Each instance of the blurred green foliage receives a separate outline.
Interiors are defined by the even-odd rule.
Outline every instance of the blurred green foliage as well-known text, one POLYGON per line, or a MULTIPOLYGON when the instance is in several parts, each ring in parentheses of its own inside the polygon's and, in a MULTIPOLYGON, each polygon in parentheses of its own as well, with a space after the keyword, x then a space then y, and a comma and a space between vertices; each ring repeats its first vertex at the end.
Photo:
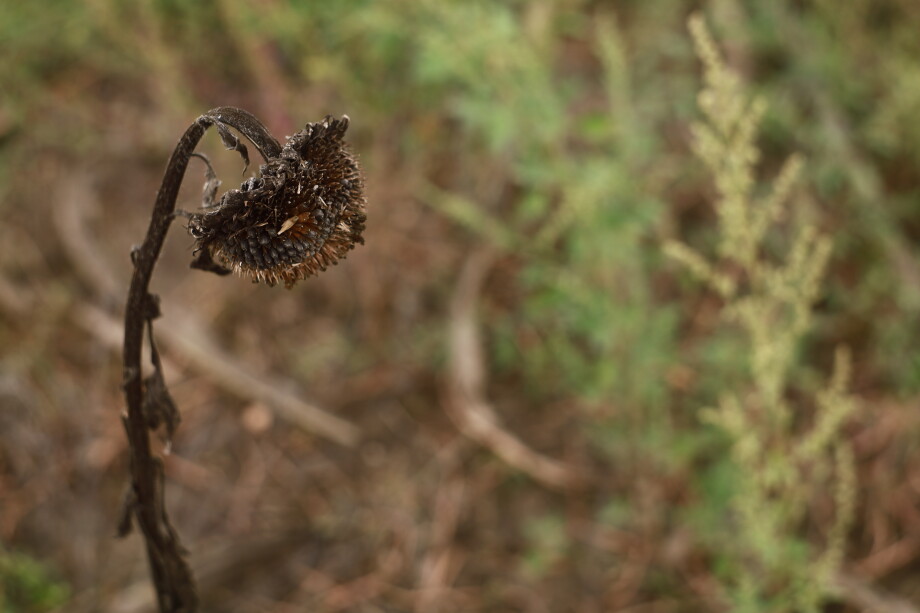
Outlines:
POLYGON ((52 578, 48 568, 36 560, 26 555, 0 549, 0 612, 5 613, 41 613, 50 611, 66 603, 69 597, 69 591, 66 585, 52 578))
MULTIPOLYGON (((808 222, 788 214, 798 204, 794 187, 803 165, 797 154, 787 158, 769 191, 758 199, 754 168, 761 157, 757 141, 766 105, 762 99, 751 98, 735 73, 727 67, 701 16, 691 17, 690 28, 704 67, 705 86, 698 99, 705 120, 693 123, 694 149, 713 175, 718 194, 714 204, 718 219, 719 238, 716 258, 705 256, 683 243, 670 241, 664 249, 724 299, 723 319, 743 329, 747 340, 747 363, 751 381, 742 394, 723 389, 717 409, 707 409, 703 418, 721 428, 732 441, 731 460, 737 469, 728 483, 734 515, 730 524, 738 533, 730 542, 716 536, 717 549, 727 563, 728 591, 737 611, 819 611, 840 564, 856 501, 853 452, 841 429, 856 407, 848 391, 852 369, 848 350, 838 349, 831 380, 811 403, 816 407, 811 431, 797 433, 796 414, 808 409, 804 402, 789 403, 787 392, 796 349, 811 327, 813 310, 832 244, 808 222), (835 517, 827 531, 825 549, 818 555, 796 533, 816 493, 835 490, 828 476, 832 465, 836 471, 835 517), (769 234, 786 234, 784 255, 769 253, 769 234)), ((725 529, 725 518, 708 530, 712 535, 725 529)))
MULTIPOLYGON (((678 237, 701 253, 717 253, 720 239, 710 175, 693 156, 691 129, 703 78, 684 23, 698 2, 590 2, 586 0, 422 0, 313 2, 62 0, 51 4, 5 3, 0 11, 0 114, 0 153, 15 163, 17 137, 74 154, 107 139, 91 109, 113 90, 123 91, 151 116, 186 119, 217 104, 238 104, 254 110, 280 108, 299 123, 330 112, 350 114, 356 143, 372 181, 389 182, 443 220, 443 248, 455 261, 486 244, 501 254, 500 287, 481 299, 495 391, 522 412, 542 416, 546 406, 564 407, 610 479, 587 504, 591 519, 614 530, 657 535, 687 528, 699 556, 743 610, 774 610, 787 589, 818 594, 802 610, 818 607, 823 587, 807 591, 784 575, 749 583, 765 567, 818 574, 813 562, 835 528, 810 519, 812 496, 843 499, 830 476, 846 471, 840 422, 819 445, 824 461, 788 514, 745 521, 752 465, 737 461, 738 432, 701 422, 698 407, 717 406, 729 391, 743 397, 754 389, 745 328, 718 325, 721 297, 680 272, 663 254, 664 242, 678 237), (733 528, 771 525, 769 530, 743 537, 762 544, 760 567, 738 548, 733 528)), ((920 172, 920 5, 905 0, 775 1, 712 0, 701 5, 730 66, 766 104, 755 146, 764 177, 775 177, 792 151, 806 159, 798 183, 803 205, 785 214, 764 249, 781 254, 794 242, 794 229, 807 224, 832 238, 823 288, 815 297, 809 337, 790 339, 776 393, 814 399, 824 390, 837 344, 852 348, 854 388, 867 397, 910 398, 920 393, 920 172)), ((527 581, 540 582, 571 552, 562 504, 548 503, 515 525, 525 544, 517 568, 527 581)), ((431 278, 433 307, 419 315, 417 361, 424 369, 443 360, 428 335, 443 324, 443 302, 453 278, 431 278)), ((689 588, 665 567, 649 573, 637 590, 680 599, 689 588)), ((395 203, 370 201, 369 228, 404 210, 395 203)), ((792 447, 791 427, 770 430, 771 452, 792 447)), ((406 356, 394 338, 367 352, 406 356)), ((818 420, 815 400, 791 422, 818 420)), ((621 559, 597 554, 616 573, 621 559)), ((754 176, 758 197, 770 183, 754 176)))

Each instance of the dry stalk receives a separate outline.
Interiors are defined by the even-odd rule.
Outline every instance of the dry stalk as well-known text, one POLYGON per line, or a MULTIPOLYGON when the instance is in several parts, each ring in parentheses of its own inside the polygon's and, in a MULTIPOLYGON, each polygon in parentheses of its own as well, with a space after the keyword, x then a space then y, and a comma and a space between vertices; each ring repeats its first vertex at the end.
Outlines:
POLYGON ((509 465, 532 477, 536 481, 552 489, 563 490, 575 487, 583 481, 578 472, 569 466, 535 451, 502 427, 492 407, 484 397, 485 365, 475 310, 476 303, 481 290, 482 283, 494 257, 491 250, 486 249, 473 254, 467 259, 455 288, 450 310, 449 335, 449 370, 445 406, 462 433, 490 450, 509 465))
POLYGON ((128 409, 123 419, 130 446, 131 486, 125 500, 118 533, 125 536, 136 522, 144 537, 160 613, 192 613, 198 609, 198 593, 179 538, 168 518, 164 497, 165 480, 162 460, 150 453, 149 431, 164 427, 168 441, 179 424, 179 414, 167 390, 153 331, 153 320, 160 316, 159 298, 149 293, 150 280, 175 212, 175 202, 189 162, 206 128, 215 125, 226 147, 238 151, 248 165, 247 149, 229 129, 234 128, 252 142, 265 160, 258 177, 248 180, 237 190, 228 190, 216 205, 213 201, 218 183, 209 166, 204 212, 189 215, 189 231, 197 239, 194 268, 223 275, 233 271, 269 285, 282 281, 288 286, 337 262, 362 238, 365 204, 360 170, 342 141, 349 119, 333 120, 330 116, 289 138, 283 148, 254 116, 238 108, 220 107, 203 114, 185 131, 168 162, 144 243, 132 252, 134 267, 125 314, 124 355, 124 386, 128 409), (143 378, 141 362, 145 331, 148 337, 154 373, 143 378))

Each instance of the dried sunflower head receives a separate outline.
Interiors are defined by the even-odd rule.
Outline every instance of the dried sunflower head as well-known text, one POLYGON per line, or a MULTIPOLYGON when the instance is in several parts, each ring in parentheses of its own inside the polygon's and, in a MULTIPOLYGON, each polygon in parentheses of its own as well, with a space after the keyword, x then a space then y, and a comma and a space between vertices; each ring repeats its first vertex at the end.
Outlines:
POLYGON ((296 282, 337 263, 358 243, 363 244, 366 205, 362 172, 343 140, 349 121, 347 115, 338 120, 328 116, 321 122, 307 124, 305 129, 289 138, 278 156, 270 159, 260 168, 259 177, 248 180, 237 189, 227 191, 216 205, 190 217, 189 232, 196 238, 194 267, 221 273, 232 271, 270 285, 282 282, 289 288, 296 282))

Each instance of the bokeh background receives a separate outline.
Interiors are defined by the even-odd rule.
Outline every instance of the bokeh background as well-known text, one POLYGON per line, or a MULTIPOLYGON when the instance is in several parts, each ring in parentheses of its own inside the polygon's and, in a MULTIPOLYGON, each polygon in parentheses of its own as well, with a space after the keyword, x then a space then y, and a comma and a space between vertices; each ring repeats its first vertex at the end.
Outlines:
MULTIPOLYGON (((168 506, 190 555, 206 610, 285 613, 296 611, 795 611, 800 582, 816 592, 813 611, 920 611, 920 66, 920 6, 913 0, 510 1, 77 0, 0 1, 0 612, 152 611, 152 595, 141 537, 113 538, 127 476, 120 348, 130 249, 143 238, 161 173, 179 135, 205 109, 231 104, 252 111, 280 138, 328 114, 351 116, 349 139, 367 174, 367 240, 336 267, 288 291, 189 270, 192 240, 175 224, 153 281, 165 313, 157 328, 169 385, 184 418, 166 462, 168 506), (793 152, 805 157, 793 208, 834 242, 810 329, 799 346, 783 392, 796 413, 789 437, 813 424, 837 345, 850 347, 855 410, 833 432, 834 442, 852 451, 856 489, 841 496, 833 470, 797 475, 808 482, 805 512, 780 525, 763 518, 776 552, 756 548, 735 503, 750 476, 735 466, 733 436, 700 416, 727 392, 744 398, 752 382, 746 336, 723 317, 720 297, 663 254, 666 241, 678 239, 715 259, 717 224, 713 178, 691 147, 703 72, 685 23, 694 10, 704 15, 728 65, 768 106, 757 141, 764 186, 793 152), (828 575, 813 566, 835 539, 838 555, 828 575), (828 534, 844 501, 852 516, 841 535, 828 534)), ((227 188, 242 181, 241 162, 210 132, 202 144, 227 188)), ((204 168, 193 160, 179 201, 180 209, 198 207, 204 168)), ((773 229, 778 257, 790 222, 773 229)))

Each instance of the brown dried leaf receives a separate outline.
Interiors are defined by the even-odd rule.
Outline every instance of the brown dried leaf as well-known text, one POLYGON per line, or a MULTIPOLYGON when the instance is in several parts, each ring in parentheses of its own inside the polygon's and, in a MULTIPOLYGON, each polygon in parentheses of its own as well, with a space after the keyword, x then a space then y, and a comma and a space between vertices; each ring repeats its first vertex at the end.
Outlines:
POLYGON ((241 156, 245 163, 243 171, 244 175, 248 168, 250 161, 247 148, 235 134, 234 134, 227 125, 219 121, 215 121, 214 124, 216 127, 223 143, 226 149, 237 151, 241 156))

